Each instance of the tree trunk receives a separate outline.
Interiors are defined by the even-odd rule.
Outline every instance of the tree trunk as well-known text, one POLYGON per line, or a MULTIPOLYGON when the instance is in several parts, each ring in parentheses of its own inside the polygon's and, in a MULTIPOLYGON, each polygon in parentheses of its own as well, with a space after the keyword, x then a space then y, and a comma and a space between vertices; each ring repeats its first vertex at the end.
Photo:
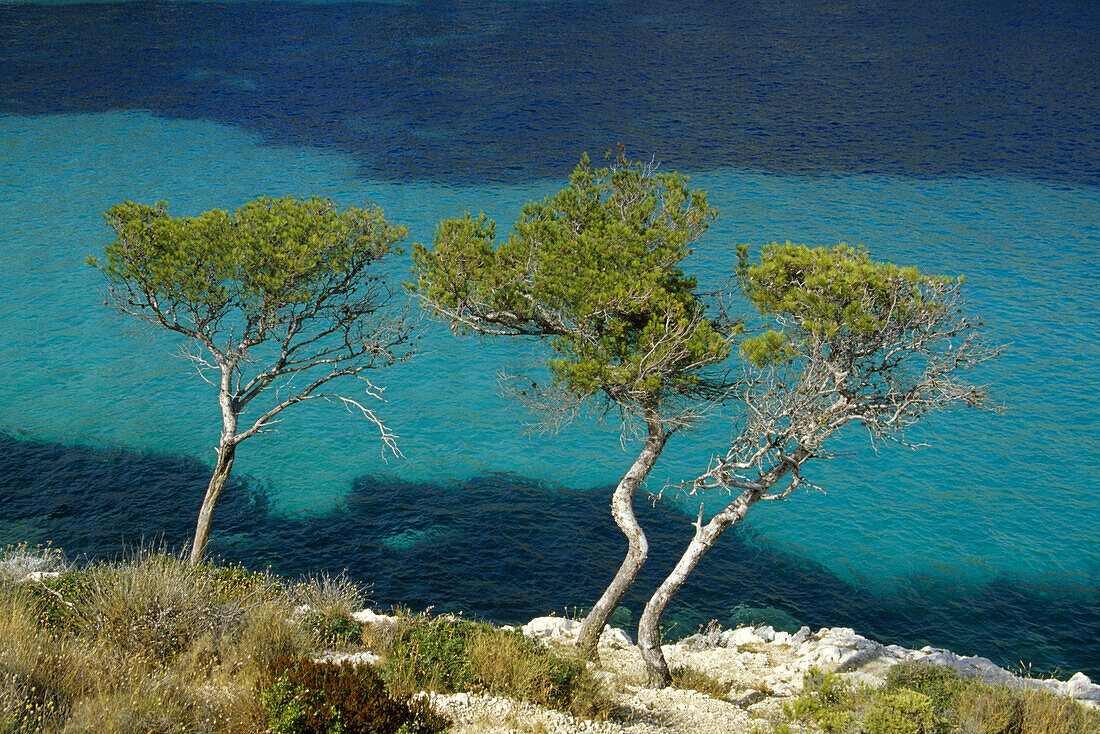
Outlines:
POLYGON ((636 518, 633 505, 635 493, 656 462, 667 440, 667 434, 655 414, 647 412, 646 420, 648 435, 641 452, 631 467, 618 484, 612 496, 612 515, 617 525, 627 538, 628 546, 627 554, 613 580, 583 621, 577 642, 583 656, 588 659, 597 659, 599 639, 608 621, 637 577, 648 556, 648 542, 644 532, 636 518))
POLYGON ((754 488, 747 489, 704 525, 701 509, 694 536, 673 570, 660 585, 647 603, 639 622, 638 643, 646 668, 647 688, 663 688, 671 685, 671 676, 660 645, 660 622, 667 607, 702 557, 727 528, 741 521, 750 509, 772 487, 794 468, 800 466, 812 453, 800 446, 788 460, 778 463, 761 476, 754 488))
POLYGON ((230 475, 234 460, 236 443, 223 443, 219 444, 217 461, 199 512, 190 558, 191 565, 195 565, 201 562, 206 550, 209 534, 212 513, 230 475))
POLYGON ((671 685, 671 676, 661 648, 660 631, 660 622, 668 605, 702 557, 711 547, 725 529, 739 521, 761 494, 750 490, 743 493, 737 499, 705 525, 697 522, 695 535, 673 570, 660 585, 647 603, 639 622, 638 643, 646 669, 646 686, 650 688, 663 688, 671 685))
POLYGON ((195 565, 200 563, 204 556, 208 541, 212 513, 229 477, 234 459, 235 445, 219 447, 217 461, 200 509, 190 556, 190 564, 195 565))

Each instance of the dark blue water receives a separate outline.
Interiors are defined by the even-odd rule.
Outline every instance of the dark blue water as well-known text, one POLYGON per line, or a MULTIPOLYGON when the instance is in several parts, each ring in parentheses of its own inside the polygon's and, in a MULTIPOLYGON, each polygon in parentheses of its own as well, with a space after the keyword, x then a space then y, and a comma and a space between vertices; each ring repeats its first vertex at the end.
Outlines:
MULTIPOLYGON (((693 174, 724 214, 690 264, 706 282, 719 282, 732 266, 731 244, 786 239, 825 245, 844 239, 885 258, 967 276, 973 306, 1007 354, 982 374, 1007 413, 939 416, 916 436, 933 444, 924 453, 872 452, 852 438, 843 445, 857 455, 813 471, 829 494, 808 493, 750 516, 746 527, 723 538, 675 602, 670 617, 685 634, 710 619, 853 626, 886 642, 938 645, 1044 671, 1100 673, 1100 507, 1092 480, 1100 465, 1100 4, 1066 2, 910 3, 209 3, 0 4, 0 542, 52 542, 74 555, 111 556, 144 542, 186 543, 207 477, 218 412, 206 388, 173 357, 174 341, 147 336, 101 308, 96 277, 80 264, 106 242, 100 212, 123 198, 169 200, 178 214, 237 205, 257 194, 325 194, 351 205, 371 198, 423 242, 440 217, 481 208, 508 223, 526 200, 555 190, 583 150, 597 155, 621 142, 632 153, 693 174)), ((432 328, 417 359, 377 378, 391 389, 383 413, 401 437, 407 460, 383 462, 369 428, 331 411, 299 411, 278 435, 249 440, 238 456, 241 477, 216 512, 211 549, 227 558, 293 575, 343 569, 372 588, 376 603, 457 609, 509 623, 596 599, 624 549, 606 510, 610 486, 633 458, 614 427, 581 422, 555 437, 522 437, 522 415, 495 394, 495 370, 539 353, 532 348, 453 338, 432 328)), ((670 501, 643 512, 655 552, 627 606, 634 614, 689 537, 683 506, 670 501)), ((670 444, 650 488, 685 477, 729 435, 726 424, 712 422, 670 444)))
MULTIPOLYGON (((290 576, 344 572, 369 588, 368 596, 376 606, 402 605, 476 614, 502 623, 522 623, 547 612, 572 613, 562 601, 597 598, 626 546, 605 509, 611 486, 572 491, 502 474, 455 484, 410 483, 383 477, 361 477, 338 506, 321 515, 294 519, 271 512, 264 495, 239 482, 216 509, 211 554, 290 576)), ((843 580, 821 566, 756 541, 751 531, 728 532, 719 551, 708 555, 680 593, 667 622, 673 636, 693 633, 713 618, 726 623, 768 622, 794 631, 799 626, 852 626, 871 637, 916 648, 929 644, 963 650, 977 649, 1012 668, 1029 661, 1036 671, 1095 671, 1100 655, 1099 592, 1094 586, 1069 590, 997 577, 979 585, 952 587, 936 579, 911 579, 907 587, 889 595, 875 594, 843 580)), ((193 533, 193 520, 209 468, 189 458, 84 449, 0 436, 0 473, 8 528, 24 523, 23 538, 33 543, 51 541, 75 557, 110 558, 138 545, 185 549, 193 533)), ((641 590, 655 586, 685 540, 685 517, 672 507, 642 503, 639 514, 654 551, 624 606, 640 610, 646 599, 641 590)), ((626 626, 638 620, 622 613, 615 621, 626 626)))
POLYGON ((660 2, 167 3, 16 4, 0 6, 0 110, 27 115, 145 108, 165 117, 211 120, 245 126, 278 143, 330 147, 350 153, 371 176, 397 180, 516 181, 560 173, 584 151, 599 153, 622 143, 641 156, 657 155, 669 167, 697 171, 718 166, 788 173, 994 174, 1097 185, 1100 5, 1087 2, 934 2, 691 2, 671 4, 660 2))

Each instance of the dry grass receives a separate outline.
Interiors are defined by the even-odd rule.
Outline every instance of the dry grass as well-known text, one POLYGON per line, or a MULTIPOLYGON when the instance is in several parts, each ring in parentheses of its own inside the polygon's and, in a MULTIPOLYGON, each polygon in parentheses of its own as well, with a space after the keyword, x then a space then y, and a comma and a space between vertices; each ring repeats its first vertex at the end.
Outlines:
POLYGON ((391 618, 383 623, 363 625, 361 632, 361 640, 364 647, 384 658, 389 658, 392 654, 395 645, 409 627, 417 622, 420 617, 404 607, 393 607, 385 617, 391 618))
POLYGON ((427 687, 446 688, 457 674, 472 692, 482 691, 568 710, 584 718, 605 718, 611 708, 601 687, 583 662, 541 647, 519 634, 459 619, 433 619, 399 612, 396 623, 363 626, 351 616, 363 606, 363 590, 343 577, 322 576, 293 585, 237 567, 188 564, 184 558, 162 552, 140 551, 128 560, 72 569, 57 551, 45 551, 40 559, 23 546, 0 555, 0 734, 174 734, 255 733, 275 724, 262 692, 274 685, 279 660, 301 660, 320 650, 357 651, 364 639, 387 660, 389 671, 405 671, 388 682, 398 698, 427 687), (61 576, 19 583, 29 572, 60 569, 61 576))
POLYGON ((785 710, 787 716, 829 732, 859 731, 868 734, 1036 734, 1100 734, 1100 712, 1088 709, 1072 699, 1037 690, 1015 690, 961 677, 949 669, 918 663, 904 663, 891 670, 884 687, 877 690, 848 686, 839 676, 812 671, 806 676, 804 691, 785 710))
POLYGON ((677 666, 670 670, 673 687, 681 689, 692 690, 702 693, 716 699, 724 700, 729 692, 730 686, 723 683, 714 677, 705 672, 689 666, 677 666))
POLYGON ((40 582, 14 583, 9 579, 33 565, 26 550, 19 549, 13 562, 2 567, 17 570, 0 581, 0 734, 92 732, 146 734, 150 732, 262 732, 266 717, 259 699, 259 687, 272 661, 282 655, 303 655, 316 648, 317 639, 310 629, 287 623, 296 598, 270 577, 229 567, 190 566, 183 559, 162 553, 142 552, 122 563, 97 565, 40 582))
POLYGON ((954 712, 960 734, 1066 734, 1100 734, 1100 712, 1088 710, 1074 700, 1055 695, 1047 691, 1015 691, 1004 688, 972 685, 960 692, 954 703, 954 712))
POLYGON ((61 550, 48 545, 29 550, 27 544, 23 543, 7 547, 0 558, 0 580, 18 581, 32 573, 59 573, 71 570, 72 565, 61 550))
POLYGON ((384 666, 388 683, 396 690, 405 693, 426 690, 448 693, 462 690, 518 699, 569 712, 578 718, 604 720, 612 713, 613 704, 594 673, 572 652, 543 647, 516 631, 508 631, 456 617, 418 617, 404 619, 398 626, 401 630, 385 655, 384 666))

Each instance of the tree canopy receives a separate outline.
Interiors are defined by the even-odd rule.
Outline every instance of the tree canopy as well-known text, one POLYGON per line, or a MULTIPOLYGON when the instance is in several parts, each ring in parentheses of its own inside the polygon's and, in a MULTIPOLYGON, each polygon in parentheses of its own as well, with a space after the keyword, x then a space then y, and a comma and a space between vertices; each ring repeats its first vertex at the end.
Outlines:
POLYGON ((389 308, 390 294, 376 271, 376 263, 405 237, 405 229, 388 223, 380 209, 348 209, 342 212, 331 200, 260 197, 231 213, 215 209, 194 217, 171 217, 163 201, 151 206, 128 201, 111 208, 104 216, 117 238, 88 263, 101 271, 109 286, 108 303, 120 311, 189 338, 188 355, 200 376, 217 389, 223 424, 218 447, 218 461, 201 511, 191 558, 197 561, 204 551, 210 515, 231 468, 236 445, 270 427, 284 409, 306 400, 327 398, 359 412, 378 427, 385 445, 397 452, 394 436, 372 409, 356 396, 322 389, 336 378, 357 377, 369 398, 381 398, 381 390, 363 377, 363 372, 404 358, 410 330, 401 312, 389 308), (267 392, 270 399, 239 422, 256 398, 267 392))
POLYGON ((552 389, 541 393, 567 397, 563 404, 571 408, 591 398, 641 414, 646 406, 669 406, 712 394, 713 382, 706 379, 705 368, 722 361, 729 353, 728 334, 706 317, 695 279, 685 274, 680 266, 716 215, 702 192, 689 190, 685 178, 621 160, 615 167, 595 169, 586 155, 569 178, 569 185, 553 196, 526 204, 506 241, 496 242, 496 225, 483 214, 445 220, 437 227, 432 249, 415 245, 416 287, 424 303, 459 329, 494 335, 549 337, 552 389))

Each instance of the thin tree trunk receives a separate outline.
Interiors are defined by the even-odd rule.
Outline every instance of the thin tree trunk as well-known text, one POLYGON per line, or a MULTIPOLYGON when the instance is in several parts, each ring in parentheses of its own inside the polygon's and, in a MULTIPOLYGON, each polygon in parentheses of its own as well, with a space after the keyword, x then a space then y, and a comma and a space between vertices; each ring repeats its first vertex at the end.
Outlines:
POLYGON ((663 688, 671 685, 671 676, 661 648, 660 633, 660 622, 668 605, 702 557, 726 528, 742 519, 747 511, 761 494, 748 490, 705 525, 697 522, 695 535, 673 570, 660 585, 647 603, 639 622, 638 635, 638 645, 645 663, 647 679, 646 684, 648 688, 663 688))
POLYGON ((235 361, 227 361, 219 357, 218 362, 221 372, 219 395, 219 404, 222 416, 223 424, 217 452, 217 461, 200 509, 190 556, 191 566, 200 563, 205 553, 208 540, 212 513, 230 475, 235 455, 238 421, 240 407, 233 398, 232 379, 235 368, 235 361))
POLYGON ((648 688, 663 688, 671 685, 671 676, 660 643, 660 622, 669 604, 700 560, 727 528, 741 521, 751 507, 788 473, 810 456, 810 452, 800 447, 794 453, 790 460, 781 462, 762 475, 757 486, 746 490, 704 525, 702 521, 702 508, 695 526, 695 534, 679 561, 648 601, 639 622, 638 643, 646 669, 648 688))
POLYGON ((190 556, 190 564, 195 565, 201 562, 206 550, 209 534, 212 512, 225 486, 231 471, 234 460, 236 443, 223 444, 218 448, 218 458, 199 512, 195 533, 190 556))
POLYGON ((635 493, 656 462, 667 440, 667 434, 654 413, 647 412, 646 419, 648 434, 641 452, 631 467, 618 484, 612 496, 612 515, 617 525, 627 538, 628 546, 627 554, 613 580, 583 621, 577 642, 583 656, 588 659, 597 659, 599 639, 608 621, 637 577, 648 556, 648 541, 635 515, 633 504, 635 493))

